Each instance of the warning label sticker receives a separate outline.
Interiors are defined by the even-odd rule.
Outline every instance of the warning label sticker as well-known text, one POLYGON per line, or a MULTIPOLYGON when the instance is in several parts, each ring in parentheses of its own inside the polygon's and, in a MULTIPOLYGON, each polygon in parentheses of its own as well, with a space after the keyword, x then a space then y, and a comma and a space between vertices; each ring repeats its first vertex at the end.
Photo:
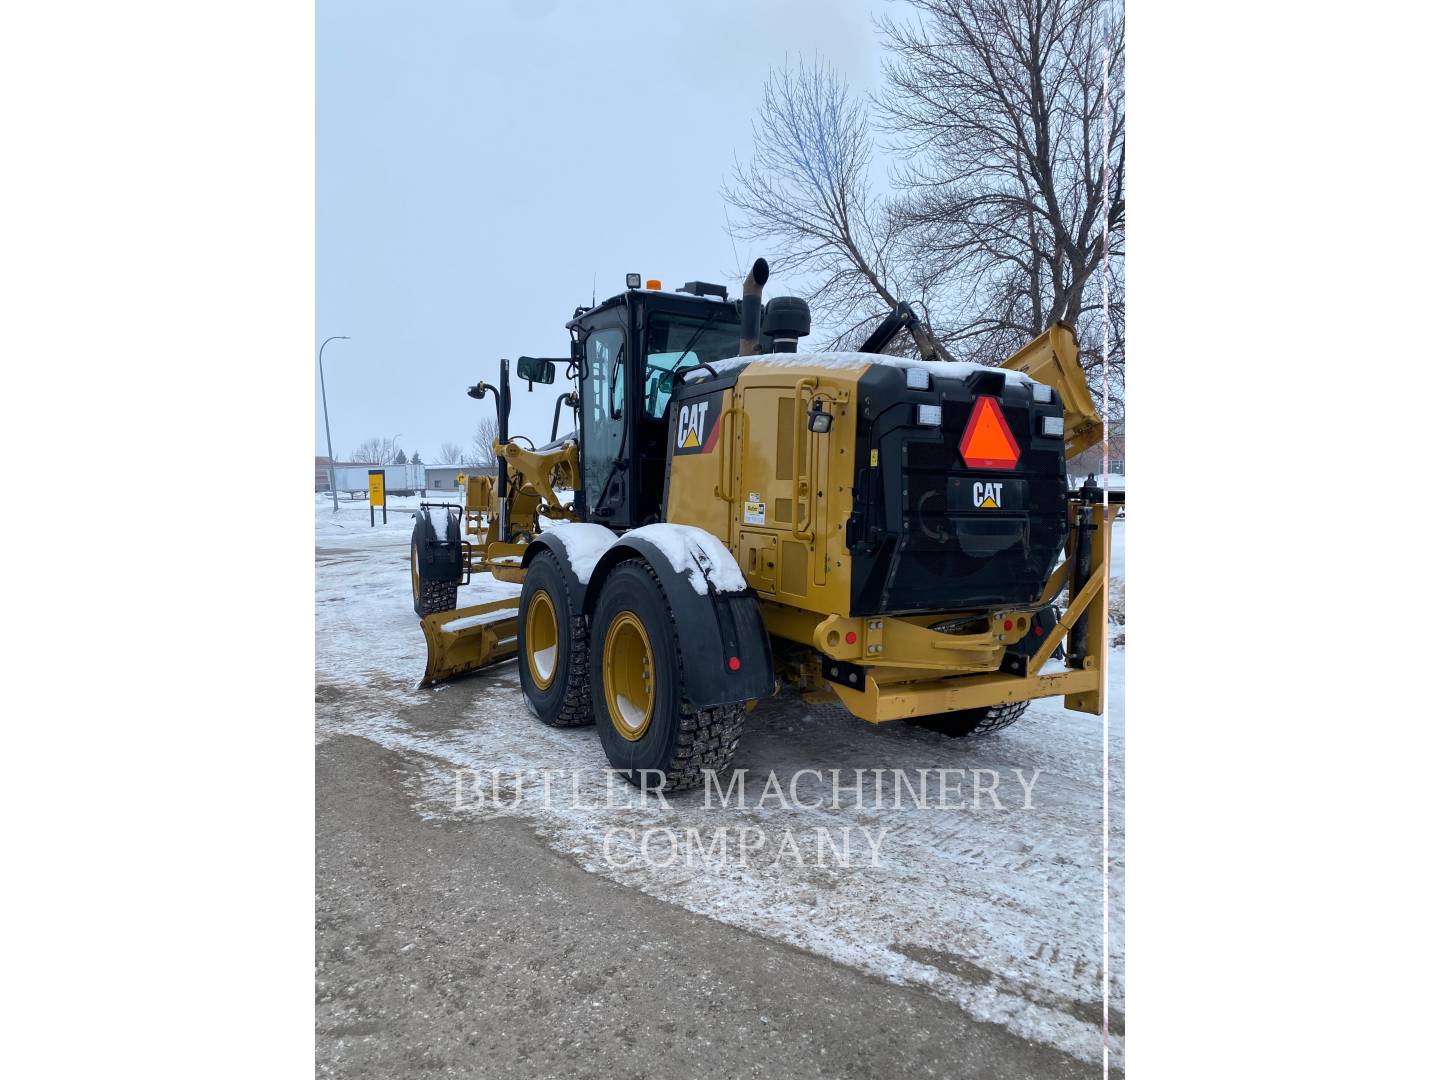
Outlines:
POLYGON ((758 493, 752 491, 743 507, 743 520, 745 525, 764 525, 766 521, 766 504, 760 500, 758 493))

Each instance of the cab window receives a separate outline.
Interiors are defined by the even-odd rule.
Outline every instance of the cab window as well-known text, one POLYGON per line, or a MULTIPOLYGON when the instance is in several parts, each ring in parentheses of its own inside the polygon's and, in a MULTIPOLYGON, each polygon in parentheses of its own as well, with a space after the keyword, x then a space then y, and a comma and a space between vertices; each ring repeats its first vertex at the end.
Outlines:
POLYGON ((739 349, 739 326, 737 322, 720 320, 719 316, 728 312, 718 310, 712 319, 676 315, 655 314, 649 321, 643 385, 643 407, 647 417, 662 419, 674 391, 686 372, 703 362, 709 363, 735 356, 739 349))

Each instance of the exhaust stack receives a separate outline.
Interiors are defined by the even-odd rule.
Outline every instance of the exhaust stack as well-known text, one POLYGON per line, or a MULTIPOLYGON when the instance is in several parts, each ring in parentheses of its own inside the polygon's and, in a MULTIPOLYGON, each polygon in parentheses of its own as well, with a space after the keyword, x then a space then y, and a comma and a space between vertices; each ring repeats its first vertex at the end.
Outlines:
POLYGON ((755 355, 759 353, 762 304, 761 300, 763 288, 769 277, 769 267, 765 259, 759 258, 755 262, 742 287, 741 314, 741 337, 738 356, 755 355))

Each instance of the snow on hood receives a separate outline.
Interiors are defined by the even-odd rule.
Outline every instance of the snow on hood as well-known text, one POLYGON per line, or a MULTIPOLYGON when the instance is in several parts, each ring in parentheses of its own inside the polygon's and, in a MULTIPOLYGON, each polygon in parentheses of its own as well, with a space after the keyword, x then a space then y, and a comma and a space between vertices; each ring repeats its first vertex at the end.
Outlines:
MULTIPOLYGON (((811 353, 774 353, 730 358, 711 363, 710 367, 720 373, 750 364, 778 366, 797 366, 833 370, 853 370, 872 365, 922 369, 938 377, 963 379, 978 371, 1001 371, 1008 382, 1023 385, 1033 382, 1029 376, 1016 371, 963 361, 930 361, 876 354, 851 352, 811 353)), ((709 373, 703 368, 697 367, 689 370, 684 378, 688 381, 709 373)))
POLYGON ((643 539, 654 545, 667 559, 675 571, 686 574, 692 587, 700 595, 708 594, 707 577, 718 593, 743 592, 749 585, 727 546, 711 534, 697 527, 667 523, 657 523, 635 529, 625 534, 627 538, 643 539))
POLYGON ((571 566, 581 584, 588 584, 594 569, 599 560, 618 538, 610 529, 598 524, 560 521, 547 525, 543 535, 557 539, 564 548, 571 566))

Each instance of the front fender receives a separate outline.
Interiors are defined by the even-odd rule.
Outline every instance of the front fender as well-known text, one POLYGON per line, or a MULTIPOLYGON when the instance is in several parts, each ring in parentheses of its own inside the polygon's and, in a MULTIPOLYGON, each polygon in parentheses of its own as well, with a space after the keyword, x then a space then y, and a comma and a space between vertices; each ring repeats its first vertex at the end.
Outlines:
POLYGON ((527 568, 541 551, 549 551, 557 558, 561 571, 572 613, 580 611, 586 594, 586 585, 579 578, 566 545, 546 532, 541 532, 528 544, 522 557, 521 566, 527 568))
POLYGON ((418 558, 417 563, 419 575, 423 582, 440 581, 444 582, 461 581, 464 570, 458 515, 450 513, 449 508, 436 508, 445 514, 445 536, 438 535, 434 518, 429 508, 415 511, 412 539, 418 558))

